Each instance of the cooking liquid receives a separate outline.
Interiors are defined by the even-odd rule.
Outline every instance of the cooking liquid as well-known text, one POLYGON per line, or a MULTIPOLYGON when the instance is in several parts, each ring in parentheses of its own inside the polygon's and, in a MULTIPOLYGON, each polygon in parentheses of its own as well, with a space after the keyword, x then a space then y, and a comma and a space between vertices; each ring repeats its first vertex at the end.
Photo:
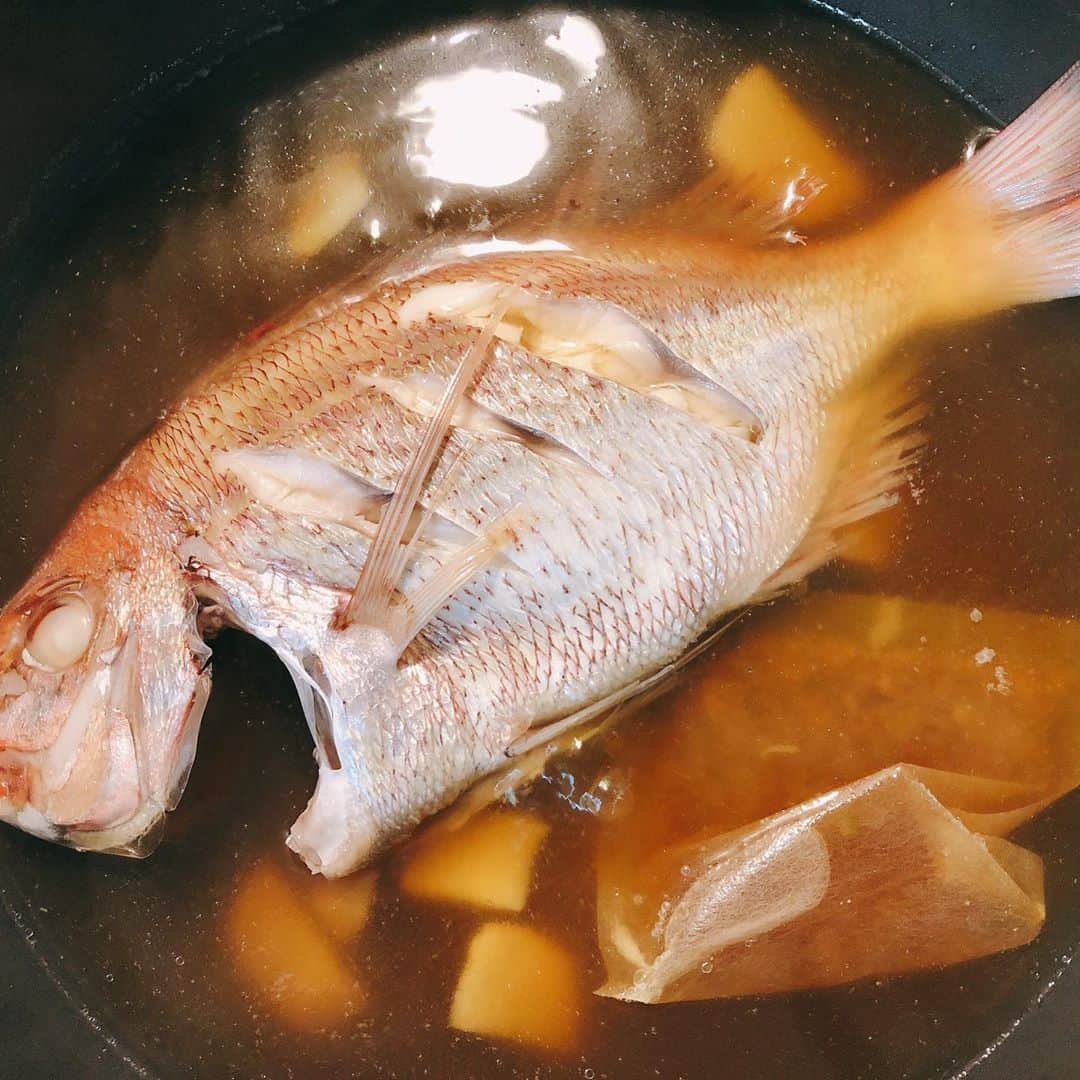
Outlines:
MULTIPOLYGON (((588 78, 588 60, 538 48, 560 21, 505 27, 493 40, 480 22, 371 50, 371 30, 358 7, 324 13, 254 47, 182 94, 182 127, 164 118, 136 139, 129 162, 110 179, 5 347, 1 461, 0 593, 12 593, 75 505, 194 375, 257 323, 379 256, 424 238, 541 213, 566 189, 585 210, 613 220, 666 198, 702 174, 702 125, 726 85, 751 62, 765 63, 873 184, 849 227, 958 159, 982 120, 924 72, 826 19, 780 7, 718 20, 657 15, 592 16, 608 51, 588 78), (522 158, 498 175, 461 177, 400 114, 424 81, 464 69, 453 49, 476 48, 472 67, 516 71, 564 89, 561 99, 516 110, 525 121, 544 119, 546 152, 528 122, 508 121, 522 158), (314 159, 354 145, 371 170, 372 198, 353 226, 314 259, 296 260, 281 239, 293 184, 314 159), (582 173, 583 155, 601 164, 582 173)), ((79 855, 4 829, 0 843, 6 894, 64 981, 129 1053, 160 1075, 641 1076, 934 1076, 978 1054, 1031 999, 1075 941, 1077 798, 1063 799, 1015 838, 1046 859, 1048 924, 1032 946, 949 969, 827 990, 650 1008, 582 995, 581 1036, 569 1052, 550 1054, 447 1030, 449 1003, 480 914, 403 895, 395 885, 408 849, 385 861, 370 923, 344 954, 368 990, 361 1013, 318 1033, 295 1029, 238 974, 225 927, 238 882, 259 858, 271 859, 303 897, 308 875, 284 850, 283 837, 315 783, 310 740, 287 674, 258 642, 227 632, 214 643, 214 686, 189 787, 158 851, 144 863, 79 855)), ((980 610, 1001 607, 1068 618, 1080 616, 1080 576, 1075 567, 1080 467, 1076 304, 1015 312, 905 346, 922 361, 930 450, 901 515, 892 518, 889 554, 872 568, 840 564, 816 576, 810 588, 892 595, 980 610)), ((722 749, 729 766, 699 798, 664 803, 666 836, 699 828, 702 805, 715 808, 717 832, 868 772, 865 711, 904 728, 873 768, 902 761, 1010 779, 1047 779, 1046 733, 1075 744, 1077 721, 1068 715, 1011 742, 988 724, 968 672, 932 663, 938 699, 969 701, 943 733, 940 716, 910 717, 900 691, 879 682, 872 703, 834 695, 773 692, 812 678, 823 660, 813 649, 784 648, 757 682, 740 656, 758 657, 753 644, 804 600, 793 597, 752 613, 683 676, 680 684, 578 758, 561 757, 520 801, 552 826, 536 863, 525 921, 571 950, 587 992, 604 981, 596 945, 594 852, 608 813, 579 796, 607 771, 630 804, 650 797, 632 785, 642 760, 681 744, 689 711, 734 691, 762 699, 761 722, 785 730, 785 747, 813 729, 833 756, 829 783, 805 780, 806 756, 784 752, 763 756, 735 730, 722 749)), ((1047 672, 1076 672, 1076 653, 1046 656, 1047 672)), ((870 648, 857 656, 861 674, 879 662, 870 648)), ((986 645, 972 622, 972 653, 986 645)))

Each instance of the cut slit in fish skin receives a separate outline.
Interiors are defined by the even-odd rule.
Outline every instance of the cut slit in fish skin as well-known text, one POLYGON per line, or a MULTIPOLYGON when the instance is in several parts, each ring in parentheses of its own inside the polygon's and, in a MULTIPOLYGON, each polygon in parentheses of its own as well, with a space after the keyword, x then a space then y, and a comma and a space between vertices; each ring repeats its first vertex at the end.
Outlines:
MULTIPOLYGON (((451 422, 453 427, 479 436, 510 441, 563 468, 569 468, 607 476, 603 470, 551 436, 494 411, 465 395, 454 411, 451 422)), ((363 377, 371 387, 384 393, 404 408, 429 419, 435 414, 447 386, 431 374, 413 372, 397 377, 372 374, 363 377)))
POLYGON ((465 282, 429 285, 413 293, 402 305, 400 316, 403 326, 429 319, 460 320, 477 327, 494 321, 494 335, 508 344, 521 346, 545 360, 609 380, 664 403, 717 429, 757 442, 765 429, 761 417, 746 403, 686 362, 638 319, 614 303, 589 299, 553 297, 494 281, 474 280, 465 282))
MULTIPOLYGON (((260 502, 280 512, 324 520, 354 528, 366 535, 372 535, 392 495, 337 464, 305 451, 282 448, 258 449, 245 448, 217 454, 214 462, 218 469, 235 477, 260 502)), ((406 541, 419 531, 422 541, 461 547, 475 539, 475 535, 434 511, 425 514, 415 510, 403 535, 406 541)))

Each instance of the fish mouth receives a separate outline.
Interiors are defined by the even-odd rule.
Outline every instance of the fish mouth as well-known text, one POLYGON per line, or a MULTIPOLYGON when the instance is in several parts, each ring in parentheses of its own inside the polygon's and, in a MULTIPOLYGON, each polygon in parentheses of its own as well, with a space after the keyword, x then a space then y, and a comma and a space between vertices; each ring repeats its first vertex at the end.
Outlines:
MULTIPOLYGON (((166 809, 154 799, 143 799, 136 784, 130 792, 119 799, 102 784, 95 796, 95 804, 85 820, 73 823, 56 822, 49 817, 47 801, 44 810, 30 798, 0 786, 0 820, 32 836, 80 851, 117 855, 141 859, 152 853, 160 843, 164 832, 166 809)), ((0 775, 11 770, 0 754, 0 775)), ((31 777, 30 786, 40 782, 31 777)))
MULTIPOLYGON (((120 785, 106 773, 88 798, 86 812, 79 821, 65 822, 48 795, 42 796, 42 773, 10 754, 0 754, 0 777, 19 777, 18 785, 0 782, 0 819, 26 833, 59 845, 82 851, 93 851, 139 858, 149 855, 160 842, 166 812, 155 800, 143 799, 136 779, 120 785)), ((59 798, 64 800, 66 792, 60 791, 59 798)))
POLYGON ((165 815, 177 805, 193 764, 198 732, 211 687, 205 665, 192 664, 192 677, 170 703, 163 702, 168 721, 148 727, 138 672, 140 657, 138 634, 132 631, 122 643, 95 657, 73 697, 63 703, 65 714, 51 743, 32 751, 0 746, 0 819, 30 834, 77 850, 142 858, 150 854, 163 839, 165 815), (164 740, 152 737, 163 729, 173 734, 164 740))
POLYGON ((161 806, 144 801, 131 817, 121 824, 112 827, 91 829, 77 828, 67 828, 59 836, 50 838, 56 842, 82 852, 93 852, 139 859, 149 856, 159 845, 164 835, 166 812, 161 806))

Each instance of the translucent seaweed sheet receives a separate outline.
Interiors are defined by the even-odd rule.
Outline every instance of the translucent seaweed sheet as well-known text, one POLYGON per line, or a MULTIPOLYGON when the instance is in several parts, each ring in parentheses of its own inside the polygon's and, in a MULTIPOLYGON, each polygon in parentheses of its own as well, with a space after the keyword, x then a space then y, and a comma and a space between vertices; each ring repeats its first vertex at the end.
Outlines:
POLYGON ((1045 916, 1041 858, 1004 838, 1080 778, 1079 627, 1071 621, 994 610, 962 609, 897 599, 820 593, 784 610, 766 611, 664 704, 675 716, 661 731, 635 724, 620 733, 614 756, 633 773, 633 801, 601 835, 598 863, 598 926, 608 979, 600 994, 641 1002, 689 1000, 821 986, 963 961, 1024 944, 1037 934, 1045 916))

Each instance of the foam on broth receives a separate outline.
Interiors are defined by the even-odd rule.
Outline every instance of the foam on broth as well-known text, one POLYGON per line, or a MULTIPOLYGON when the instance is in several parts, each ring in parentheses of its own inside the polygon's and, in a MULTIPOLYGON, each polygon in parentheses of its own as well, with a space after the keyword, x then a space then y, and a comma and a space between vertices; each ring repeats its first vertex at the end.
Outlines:
MULTIPOLYGON (((257 323, 388 251, 435 236, 546 213, 565 193, 608 220, 663 201, 702 171, 702 127, 724 87, 751 62, 764 62, 868 176, 873 191, 850 225, 957 159, 981 120, 929 77, 878 46, 821 18, 779 7, 722 19, 620 14, 588 16, 606 49, 560 14, 500 25, 467 23, 373 47, 361 10, 333 10, 253 48, 189 91, 108 182, 6 347, 0 475, 6 515, 0 538, 1 592, 14 590, 78 500, 193 376, 257 323), (515 117, 486 117, 503 140, 519 140, 520 158, 497 175, 466 174, 470 163, 424 142, 425 86, 464 67, 523 73, 534 83, 500 84, 499 93, 524 93, 515 117), (309 259, 289 253, 289 212, 312 161, 358 153, 369 189, 343 234, 309 259)), ((271 861, 301 898, 309 884, 281 841, 315 781, 309 739, 288 677, 259 644, 230 633, 215 642, 215 685, 190 786, 158 853, 142 864, 76 855, 4 830, 4 867, 44 949, 109 1030, 161 1075, 466 1075, 707 1076, 722 1063, 744 1077, 931 1074, 971 1056, 1006 1026, 1074 938, 1076 798, 1062 802, 1025 831, 1024 842, 1047 858, 1048 925, 1033 946, 952 969, 813 993, 646 1008, 582 996, 580 1033, 562 1053, 547 1053, 448 1031, 447 1014, 469 940, 482 918, 462 908, 408 898, 395 885, 409 853, 393 855, 383 869, 369 925, 340 955, 364 983, 365 1000, 347 1019, 316 1032, 292 1025, 238 973, 227 927, 238 884, 259 858, 271 861)), ((1074 563, 1080 465, 1074 386, 1080 374, 1075 304, 1011 314, 906 346, 923 363, 932 452, 877 565, 833 567, 813 587, 942 602, 964 611, 999 607, 1070 618, 1080 615, 1080 578, 1074 563)), ((572 956, 586 991, 604 981, 596 946, 594 849, 606 817, 588 811, 622 793, 633 799, 633 767, 677 743, 691 709, 750 685, 789 734, 829 720, 820 699, 768 696, 771 682, 808 680, 822 656, 789 648, 758 683, 742 661, 799 600, 758 611, 685 675, 684 684, 579 758, 560 758, 523 801, 549 827, 522 922, 554 937, 572 956)), ((908 730, 905 754, 931 766, 1045 776, 1045 730, 989 763, 961 753, 884 685, 875 689, 874 714, 908 730)), ((724 811, 732 821, 752 819, 802 795, 791 754, 757 759, 735 731, 729 750, 746 764, 725 779, 724 811)), ((938 663, 938 697, 973 704, 954 730, 984 749, 994 745, 968 671, 938 663)), ((837 783, 867 741, 835 719, 837 783)), ((1066 714, 1052 731, 1075 741, 1076 721, 1066 714)), ((990 646, 972 621, 972 653, 990 646)), ((1047 660, 1075 673, 1076 653, 1047 660)))

